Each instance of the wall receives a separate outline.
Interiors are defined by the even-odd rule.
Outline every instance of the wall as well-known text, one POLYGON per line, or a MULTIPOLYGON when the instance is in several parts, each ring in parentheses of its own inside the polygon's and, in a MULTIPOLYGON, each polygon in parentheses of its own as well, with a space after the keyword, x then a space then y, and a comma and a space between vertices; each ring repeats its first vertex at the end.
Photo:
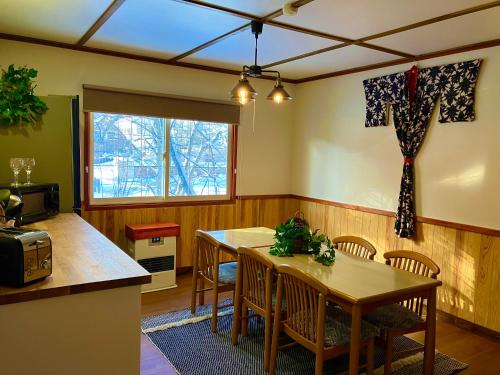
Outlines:
POLYGON ((82 217, 124 250, 126 247, 125 224, 134 223, 174 222, 180 224, 180 236, 178 242, 177 256, 176 263, 179 268, 192 266, 192 248, 195 229, 210 230, 264 226, 269 227, 274 227, 288 218, 298 209, 298 201, 291 199, 276 198, 274 199, 239 199, 233 204, 182 206, 139 209, 84 211, 82 217))
MULTIPOLYGON (((243 108, 238 149, 239 160, 238 195, 293 194, 388 210, 396 210, 402 160, 393 127, 364 129, 364 96, 361 83, 363 79, 402 70, 408 66, 398 66, 384 69, 303 84, 290 88, 297 100, 278 109, 263 99, 271 82, 255 80, 255 87, 261 94, 257 102, 257 114, 254 133, 252 127, 252 108, 243 108)), ((121 247, 125 246, 124 225, 128 223, 149 223, 157 221, 174 221, 182 224, 177 263, 179 267, 192 265, 191 249, 194 230, 257 226, 274 226, 301 208, 314 228, 320 228, 332 237, 343 234, 364 236, 377 246, 380 261, 382 252, 399 248, 412 249, 431 256, 441 265, 443 285, 439 292, 439 309, 500 332, 498 304, 500 285, 500 238, 432 224, 419 222, 415 241, 397 239, 393 232, 394 219, 387 216, 286 197, 270 199, 255 198, 238 200, 233 204, 118 210, 88 211, 83 213, 84 218, 121 247)), ((494 144, 500 136, 499 119, 500 74, 496 68, 500 63, 500 48, 493 48, 422 62, 426 66, 481 57, 485 58, 477 89, 477 119, 474 123, 439 125, 434 117, 417 162, 417 214, 440 219, 500 229, 498 162, 500 149, 494 144)), ((39 94, 80 95, 82 83, 219 99, 225 99, 237 77, 25 44, 0 41, 0 65, 28 63, 40 70, 39 94)))
MULTIPOLYGON (((397 210, 397 202, 403 162, 393 126, 364 129, 365 101, 362 83, 364 79, 406 70, 410 65, 400 65, 382 69, 301 84, 296 87, 296 120, 294 124, 292 192, 298 195, 393 211, 397 210)), ((439 111, 435 111, 424 143, 415 161, 416 175, 416 210, 418 215, 471 225, 500 229, 500 175, 498 171, 500 128, 497 123, 500 116, 500 47, 496 47, 423 61, 418 66, 431 66, 477 58, 484 59, 476 89, 476 121, 469 123, 438 124, 436 119, 439 111)))
MULTIPOLYGON (((223 100, 228 100, 229 92, 238 80, 237 76, 183 68, 100 55, 16 42, 0 40, 0 66, 5 69, 9 64, 26 65, 36 68, 38 72, 36 95, 82 95, 82 84, 88 84, 185 96, 223 100)), ((290 173, 289 152, 291 144, 291 129, 293 110, 292 103, 285 103, 279 106, 265 99, 273 85, 273 81, 253 79, 252 84, 259 93, 256 105, 255 130, 253 126, 253 106, 245 106, 242 110, 238 142, 238 167, 237 194, 250 195, 263 194, 289 193, 290 173)), ((287 84, 287 88, 293 96, 294 86, 287 84)))
POLYGON ((437 290, 437 305, 438 309, 487 328, 500 332, 500 306, 498 302, 500 295, 500 237, 491 236, 427 223, 417 222, 416 237, 412 240, 397 238, 394 234, 394 217, 304 200, 299 200, 299 207, 304 213, 312 228, 318 228, 332 238, 343 235, 351 235, 363 237, 372 243, 377 250, 376 261, 384 262, 383 252, 403 249, 419 252, 433 259, 440 267, 441 273, 438 277, 444 284, 437 290))
MULTIPOLYGON (((35 125, 0 127, 0 177, 0 182, 8 182, 13 181, 13 174, 9 167, 9 161, 11 157, 34 157, 36 164, 33 170, 31 182, 59 182, 60 194, 60 208, 62 212, 72 212, 73 202, 72 134, 71 113, 71 97, 65 96, 42 97, 49 109, 43 117, 41 122, 35 125)), ((22 171, 19 176, 19 181, 24 182, 27 175, 22 171)))

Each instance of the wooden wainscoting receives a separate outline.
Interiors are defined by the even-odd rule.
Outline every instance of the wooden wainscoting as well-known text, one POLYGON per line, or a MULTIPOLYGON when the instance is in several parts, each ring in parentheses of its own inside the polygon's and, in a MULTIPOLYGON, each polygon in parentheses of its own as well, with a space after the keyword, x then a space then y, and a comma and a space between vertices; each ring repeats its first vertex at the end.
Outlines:
POLYGON ((192 265, 192 244, 194 232, 198 228, 209 230, 257 226, 273 227, 293 215, 296 210, 301 209, 313 229, 318 228, 332 238, 342 235, 353 235, 362 237, 373 243, 378 252, 375 260, 383 262, 382 254, 386 251, 405 249, 416 251, 427 255, 437 262, 441 269, 439 277, 443 282, 443 286, 438 289, 438 306, 440 310, 483 327, 500 332, 500 236, 488 235, 493 231, 486 229, 474 228, 465 231, 460 224, 442 222, 438 224, 426 222, 423 218, 419 218, 416 237, 412 240, 397 238, 394 232, 394 218, 390 213, 358 207, 294 196, 285 195, 280 197, 275 196, 257 197, 241 197, 231 204, 187 206, 114 210, 85 211, 81 216, 123 249, 126 244, 124 229, 126 223, 150 223, 164 221, 172 221, 181 225, 177 262, 177 267, 188 267, 192 265))
POLYGON ((272 228, 292 215, 298 208, 298 200, 281 197, 268 196, 263 198, 249 197, 238 198, 234 203, 224 204, 215 204, 184 206, 137 208, 94 210, 83 210, 82 217, 122 249, 126 249, 127 241, 125 234, 125 224, 146 224, 158 222, 174 222, 180 225, 180 236, 178 240, 177 267, 192 267, 192 248, 195 229, 211 230, 263 226, 272 228))
POLYGON ((386 251, 401 249, 412 250, 426 255, 433 259, 441 268, 441 274, 437 277, 444 283, 438 290, 438 309, 481 326, 500 332, 500 237, 493 236, 444 226, 418 222, 415 238, 411 240, 398 238, 394 232, 394 217, 379 213, 372 213, 325 203, 312 202, 301 198, 299 206, 313 229, 318 228, 332 238, 342 235, 352 235, 362 237, 373 243, 377 250, 376 261, 384 262, 382 254, 386 251))

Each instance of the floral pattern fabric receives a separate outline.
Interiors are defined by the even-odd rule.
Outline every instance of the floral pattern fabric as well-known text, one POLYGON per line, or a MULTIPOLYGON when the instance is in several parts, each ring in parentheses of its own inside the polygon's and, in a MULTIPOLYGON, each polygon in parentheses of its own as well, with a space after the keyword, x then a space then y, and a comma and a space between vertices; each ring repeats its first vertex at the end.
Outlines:
POLYGON ((366 127, 386 126, 388 109, 390 104, 393 114, 393 120, 404 161, 395 230, 398 237, 412 237, 415 228, 414 193, 414 174, 413 161, 423 141, 437 99, 441 98, 439 123, 467 121, 473 121, 475 117, 474 110, 474 91, 481 62, 480 59, 422 69, 417 71, 416 89, 414 102, 410 102, 409 87, 409 72, 402 72, 363 81, 365 91, 366 103, 366 127))

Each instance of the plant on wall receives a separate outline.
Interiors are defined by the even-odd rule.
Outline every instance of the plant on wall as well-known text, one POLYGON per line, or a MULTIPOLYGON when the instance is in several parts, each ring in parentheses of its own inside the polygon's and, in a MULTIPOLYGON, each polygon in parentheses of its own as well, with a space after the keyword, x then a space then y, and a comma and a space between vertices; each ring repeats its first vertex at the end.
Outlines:
POLYGON ((0 80, 0 125, 11 125, 35 123, 48 109, 47 105, 38 97, 34 95, 34 88, 36 87, 34 80, 38 73, 36 69, 25 67, 16 68, 11 64, 6 71, 2 69, 2 74, 0 80))

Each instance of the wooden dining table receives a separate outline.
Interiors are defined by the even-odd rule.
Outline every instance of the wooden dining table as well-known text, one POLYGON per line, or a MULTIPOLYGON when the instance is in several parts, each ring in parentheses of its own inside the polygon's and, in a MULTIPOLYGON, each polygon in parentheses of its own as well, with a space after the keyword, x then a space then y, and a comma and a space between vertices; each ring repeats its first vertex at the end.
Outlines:
POLYGON ((424 350, 424 365, 423 374, 428 375, 433 374, 435 355, 436 302, 436 289, 441 285, 441 281, 421 276, 389 266, 384 264, 337 251, 335 263, 330 266, 325 266, 315 261, 312 256, 304 254, 297 254, 291 257, 278 257, 269 254, 269 247, 274 241, 267 245, 265 243, 271 241, 274 230, 267 228, 246 228, 239 229, 206 232, 219 242, 222 249, 237 255, 238 246, 254 247, 276 265, 287 265, 301 270, 316 279, 328 288, 330 294, 329 299, 338 304, 346 311, 350 313, 352 318, 350 347, 349 374, 354 375, 359 373, 359 362, 362 316, 377 307, 419 297, 427 299, 426 316, 426 326, 424 350))

